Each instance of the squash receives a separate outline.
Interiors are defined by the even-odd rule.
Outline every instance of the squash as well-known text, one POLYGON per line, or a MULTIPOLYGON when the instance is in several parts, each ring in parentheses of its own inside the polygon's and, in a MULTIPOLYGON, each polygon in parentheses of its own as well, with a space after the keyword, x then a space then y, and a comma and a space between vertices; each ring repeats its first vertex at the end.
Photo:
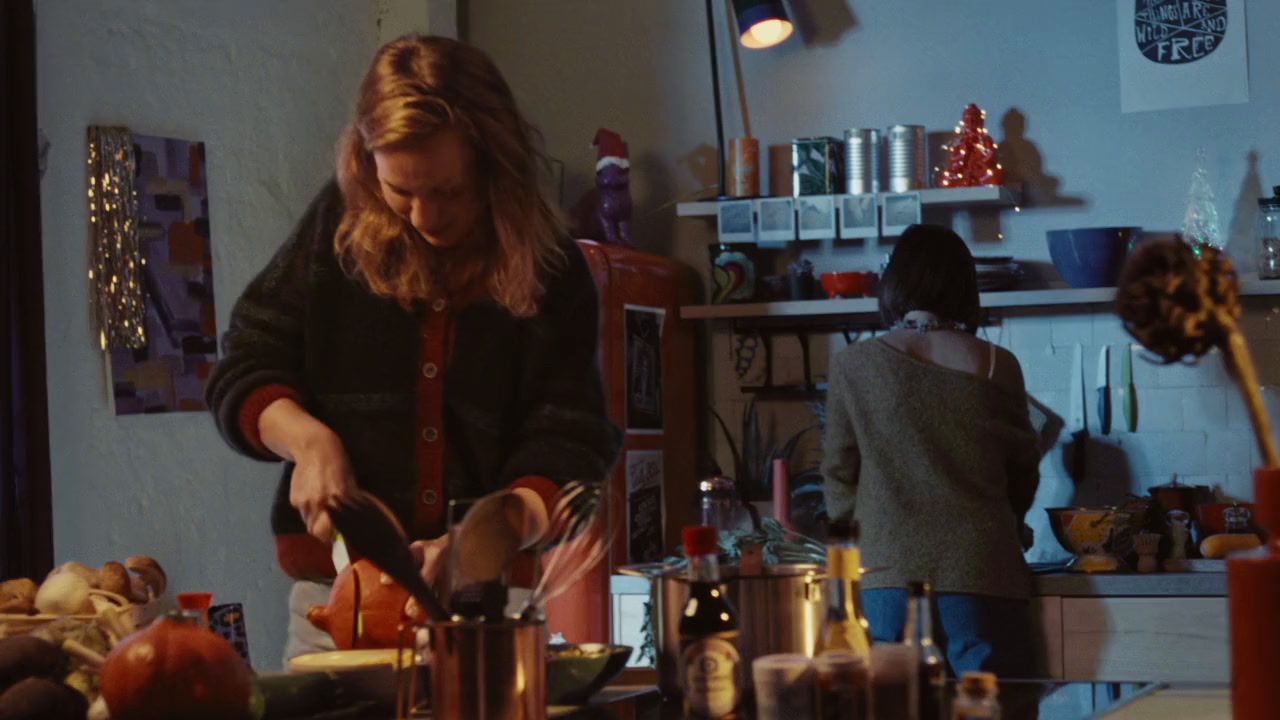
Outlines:
POLYGON ((113 720, 160 720, 168 718, 183 718, 187 720, 241 720, 249 717, 251 674, 249 667, 223 638, 179 613, 170 613, 122 640, 107 657, 101 673, 101 691, 113 720))
POLYGON ((327 605, 313 605, 308 608, 306 617, 313 625, 329 634, 338 650, 384 648, 394 648, 400 645, 399 625, 407 620, 421 621, 425 618, 405 618, 405 607, 410 594, 365 558, 345 566, 335 579, 327 605))
POLYGON ((1254 549, 1261 545, 1261 539, 1254 533, 1233 533, 1231 534, 1217 534, 1209 536, 1202 541, 1200 546, 1201 554, 1206 558, 1216 559, 1223 558, 1232 553, 1254 549))
POLYGON ((87 715, 88 701, 78 692, 63 684, 47 678, 29 677, 12 686, 0 696, 0 720, 80 720, 87 715))

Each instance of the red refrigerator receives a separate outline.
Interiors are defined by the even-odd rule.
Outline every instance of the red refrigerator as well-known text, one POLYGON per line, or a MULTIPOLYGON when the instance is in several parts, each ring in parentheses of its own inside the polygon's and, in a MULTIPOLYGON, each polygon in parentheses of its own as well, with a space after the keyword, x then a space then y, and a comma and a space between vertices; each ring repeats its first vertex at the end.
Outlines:
POLYGON ((548 630, 563 633, 567 642, 608 642, 610 638, 609 577, 619 565, 660 560, 678 545, 680 529, 694 519, 696 498, 697 402, 695 339, 692 324, 679 318, 680 305, 688 304, 690 283, 682 281, 682 269, 669 259, 622 247, 583 240, 577 241, 592 270, 600 296, 600 366, 611 420, 625 431, 624 444, 610 478, 613 530, 610 556, 573 588, 548 604, 548 630))

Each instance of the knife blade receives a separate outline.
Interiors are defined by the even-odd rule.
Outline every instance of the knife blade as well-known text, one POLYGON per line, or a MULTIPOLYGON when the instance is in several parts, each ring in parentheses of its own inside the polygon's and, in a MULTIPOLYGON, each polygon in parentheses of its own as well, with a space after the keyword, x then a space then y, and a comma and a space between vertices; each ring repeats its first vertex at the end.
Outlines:
POLYGON ((1121 371, 1122 395, 1122 412, 1125 419, 1127 432, 1136 432, 1138 420, 1138 410, 1136 396, 1136 390, 1133 379, 1132 364, 1132 356, 1133 348, 1132 344, 1125 344, 1121 357, 1122 365, 1121 371))
POLYGON ((1111 406, 1109 372, 1109 365, 1110 359, 1109 346, 1104 345, 1100 350, 1098 359, 1096 387, 1097 403, 1097 413, 1099 430, 1102 435, 1109 435, 1111 428, 1111 406))

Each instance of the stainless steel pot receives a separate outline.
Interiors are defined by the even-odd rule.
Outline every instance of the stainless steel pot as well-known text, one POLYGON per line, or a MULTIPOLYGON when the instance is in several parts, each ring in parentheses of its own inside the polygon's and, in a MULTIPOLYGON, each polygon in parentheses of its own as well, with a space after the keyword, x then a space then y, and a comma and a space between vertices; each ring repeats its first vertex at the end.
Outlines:
MULTIPOLYGON (((739 650, 745 669, 744 682, 750 683, 750 664, 756 657, 776 653, 799 653, 812 656, 824 616, 825 567, 815 564, 780 564, 765 567, 761 575, 739 575, 737 566, 721 566, 721 576, 729 600, 737 610, 740 629, 739 650)), ((651 580, 651 610, 659 687, 668 696, 679 696, 679 620, 688 595, 687 571, 649 565, 619 568, 620 573, 646 577, 651 580)))

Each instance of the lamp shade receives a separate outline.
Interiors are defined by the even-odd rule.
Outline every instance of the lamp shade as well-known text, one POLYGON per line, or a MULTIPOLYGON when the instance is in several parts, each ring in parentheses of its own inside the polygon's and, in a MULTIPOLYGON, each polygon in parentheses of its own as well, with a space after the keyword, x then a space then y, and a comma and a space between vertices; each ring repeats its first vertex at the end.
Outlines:
POLYGON ((733 0, 733 5, 738 24, 741 44, 748 48, 757 49, 770 47, 784 41, 791 35, 793 28, 781 0, 733 0))

